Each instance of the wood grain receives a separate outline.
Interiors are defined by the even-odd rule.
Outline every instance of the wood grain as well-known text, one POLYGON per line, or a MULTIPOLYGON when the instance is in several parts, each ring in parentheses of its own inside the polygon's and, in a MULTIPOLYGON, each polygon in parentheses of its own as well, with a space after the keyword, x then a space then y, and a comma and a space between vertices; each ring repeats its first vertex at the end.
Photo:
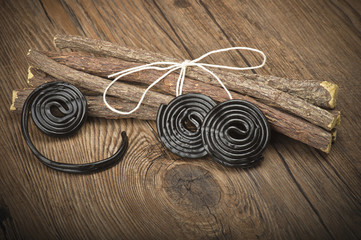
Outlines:
MULTIPOLYGON (((58 0, 23 1, 1 1, 0 16, 0 75, 1 119, 0 204, 0 238, 7 239, 235 239, 243 238, 248 239, 357 239, 361 238, 361 185, 360 142, 361 130, 359 126, 361 90, 360 80, 361 6, 359 1, 346 0, 342 1, 277 1, 244 0, 198 1, 176 0, 172 1, 58 0), (9 111, 12 90, 26 87, 28 64, 25 57, 29 48, 55 51, 52 41, 53 35, 65 33, 110 41, 126 46, 160 52, 180 59, 197 57, 210 50, 233 46, 245 46, 259 48, 268 55, 266 67, 253 72, 264 75, 272 75, 294 79, 316 79, 330 81, 339 84, 338 108, 343 111, 342 122, 332 151, 329 156, 279 134, 273 134, 271 142, 264 154, 265 159, 259 167, 247 170, 224 168, 207 158, 192 160, 179 158, 171 154, 159 143, 154 122, 134 120, 109 120, 90 118, 76 136, 64 139, 56 139, 45 136, 31 125, 31 136, 37 147, 47 156, 59 161, 70 162, 91 161, 109 156, 120 146, 119 132, 126 130, 131 143, 128 153, 120 164, 104 172, 91 175, 70 175, 53 171, 40 164, 30 152, 22 138, 19 124, 20 116, 9 111)), ((239 66, 258 63, 257 55, 238 52, 220 55, 208 61, 239 66)))
MULTIPOLYGON (((324 152, 329 153, 331 149, 332 137, 331 133, 302 119, 264 104, 250 97, 231 91, 232 97, 236 99, 246 100, 256 105, 265 115, 272 129, 285 135, 291 138, 302 142, 324 152)), ((109 75, 122 69, 126 69, 135 67, 140 65, 138 63, 130 62, 114 58, 95 58, 88 55, 81 55, 80 64, 78 59, 77 63, 62 60, 61 63, 71 68, 101 77, 105 78, 109 75)), ((186 83, 183 88, 183 93, 195 92, 204 94, 219 102, 227 101, 230 98, 223 88, 202 82, 187 78, 186 83)), ((149 70, 123 77, 126 82, 149 85, 153 83, 159 76, 159 72, 154 70, 149 70)), ((154 88, 176 97, 176 81, 178 77, 176 74, 170 74, 155 86, 154 88)), ((49 79, 41 80, 43 74, 39 73, 31 67, 29 70, 28 81, 29 85, 40 85, 39 80, 46 83, 49 79)), ((18 98, 15 104, 23 104, 26 100, 23 98, 18 98)), ((335 118, 340 120, 340 111, 334 111, 335 118)), ((77 80, 75 86, 84 88, 87 84, 80 84, 77 80)), ((132 102, 137 102, 139 98, 132 98, 132 102)), ((63 75, 65 82, 68 79, 65 73, 63 75)), ((45 53, 50 57, 54 55, 49 53, 45 53)), ((115 95, 118 97, 123 98, 123 95, 115 95)), ((58 62, 60 59, 53 59, 58 62)), ((150 102, 156 102, 154 99, 150 102)), ((104 114, 101 111, 100 115, 104 114)), ((147 118, 151 120, 155 119, 147 118)))
MULTIPOLYGON (((213 70, 222 80, 225 86, 231 90, 236 91, 242 94, 251 96, 266 104, 270 105, 291 113, 327 130, 332 130, 335 126, 337 122, 337 118, 326 110, 316 106, 300 98, 269 86, 263 82, 251 80, 247 78, 240 78, 237 74, 225 73, 219 70, 213 70)), ((120 58, 127 61, 133 61, 143 63, 149 63, 161 61, 178 62, 180 61, 174 58, 141 49, 132 49, 107 42, 93 39, 76 37, 65 35, 58 35, 54 37, 55 46, 62 48, 71 48, 76 50, 83 50, 91 53, 120 58), (74 48, 72 43, 76 43, 74 48)), ((209 75, 210 74, 199 68, 191 68, 186 71, 188 76, 195 80, 214 85, 219 86, 219 82, 209 75)))

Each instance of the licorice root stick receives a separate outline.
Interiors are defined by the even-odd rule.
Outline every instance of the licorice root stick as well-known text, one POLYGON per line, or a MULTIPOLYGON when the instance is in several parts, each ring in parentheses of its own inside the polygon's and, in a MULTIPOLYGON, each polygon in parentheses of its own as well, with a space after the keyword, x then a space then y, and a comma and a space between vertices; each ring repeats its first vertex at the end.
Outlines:
MULTIPOLYGON (((82 53, 77 52, 73 53, 61 53, 45 52, 45 54, 54 60, 60 63, 68 66, 97 76, 106 77, 110 74, 120 70, 135 67, 139 65, 139 63, 130 62, 115 58, 107 57, 95 57, 82 53)), ((186 77, 184 88, 189 88, 194 91, 202 90, 200 93, 216 95, 224 95, 224 90, 217 86, 198 81, 186 77)), ((148 70, 146 71, 138 72, 124 77, 123 80, 143 83, 149 85, 158 77, 163 73, 155 70, 148 70)), ((172 93, 174 96, 175 85, 178 75, 174 73, 167 76, 163 82, 167 82, 171 86, 166 89, 166 92, 173 91, 172 93)), ((325 111, 335 119, 339 119, 340 115, 336 115, 325 110, 322 111, 325 111)), ((308 110, 301 113, 301 117, 307 119, 308 110)), ((224 101, 229 98, 218 99, 215 96, 216 101, 224 101)), ((335 125, 338 123, 335 120, 335 125)), ((162 86, 159 84, 155 86, 162 86)))
MULTIPOLYGON (((302 142, 315 148, 328 153, 330 151, 332 138, 332 134, 329 132, 306 121, 266 105, 258 102, 252 98, 233 93, 234 99, 241 99, 250 101, 259 107, 264 113, 273 129, 298 141, 302 142)), ((195 88, 193 84, 199 83, 197 81, 191 80, 195 82, 184 85, 184 92, 199 92, 208 95, 218 101, 222 101, 227 100, 227 94, 219 88, 211 85, 199 85, 195 88)), ((174 95, 174 82, 169 79, 159 83, 161 89, 174 95)), ((39 74, 42 75, 39 71, 34 71, 34 68, 29 68, 32 73, 28 75, 31 76, 30 83, 35 82, 39 84, 38 80, 35 80, 39 74)), ((151 116, 155 116, 156 108, 151 109, 145 104, 138 110, 152 111, 151 116)), ((100 96, 97 106, 103 106, 98 109, 106 108, 100 96)), ((71 82, 76 86, 84 86, 77 82, 71 82)), ((134 96, 131 100, 135 102, 139 100, 134 96)), ((131 108, 129 106, 124 103, 124 108, 131 108)), ((43 80, 46 81, 50 81, 55 78, 51 78, 51 80, 43 80)), ((18 99, 17 103, 23 99, 18 99)), ((118 98, 123 97, 120 94, 118 98)), ((16 106, 22 106, 20 104, 16 106)), ((129 117, 133 117, 131 116, 127 115, 129 117)))
MULTIPOLYGON (((109 83, 109 80, 93 75, 70 68, 55 61, 51 59, 45 55, 35 50, 30 50, 27 56, 29 62, 32 67, 37 68, 59 80, 68 82, 75 85, 98 93, 102 95, 105 89, 109 83)), ((124 99, 131 101, 135 99, 140 99, 143 93, 144 89, 140 87, 133 85, 128 84, 121 82, 117 82, 109 89, 108 94, 111 96, 120 96, 124 99)), ((174 98, 172 96, 156 92, 149 92, 149 94, 145 97, 144 102, 146 104, 154 107, 158 107, 161 103, 166 104, 174 98)))
MULTIPOLYGON (((230 89, 241 93, 256 98, 262 102, 273 106, 301 117, 310 122, 322 127, 327 130, 333 129, 337 123, 337 119, 331 113, 304 100, 259 82, 247 79, 242 79, 235 74, 228 72, 212 70, 224 81, 224 84, 230 89)), ((79 37, 59 35, 54 38, 54 40, 57 46, 61 48, 73 46, 73 49, 88 51, 92 53, 101 54, 109 56, 121 58, 127 61, 131 61, 147 63, 161 61, 180 61, 173 58, 164 56, 158 53, 153 53, 148 51, 142 50, 129 49, 115 44, 103 41, 79 37), (67 39, 67 41, 62 40, 67 39)), ((193 79, 214 85, 219 85, 218 82, 203 71, 197 68, 191 68, 187 70, 187 76, 193 79)))
MULTIPOLYGON (((328 109, 333 109, 336 104, 338 89, 337 85, 327 81, 309 80, 297 80, 289 79, 273 76, 264 76, 256 74, 247 74, 242 72, 238 73, 232 73, 214 69, 213 71, 227 84, 233 85, 232 81, 253 80, 257 82, 261 82, 266 85, 291 94, 300 98, 304 99, 313 104, 328 109)), ((79 36, 65 35, 56 35, 54 38, 55 45, 60 48, 67 48, 89 52, 123 59, 127 61, 145 63, 161 61, 174 61, 178 62, 181 60, 161 54, 139 49, 133 49, 121 46, 110 42, 92 39, 79 36)), ((209 78, 209 76, 195 69, 191 69, 187 72, 190 77, 195 79, 204 78, 209 78), (198 76, 200 72, 203 76, 198 76)))
MULTIPOLYGON (((98 117, 110 119, 133 118, 143 120, 156 120, 157 108, 145 105, 137 111, 129 115, 121 115, 113 112, 106 108, 100 95, 94 96, 84 95, 87 101, 88 107, 88 116, 94 117, 98 117)), ((25 101, 28 96, 35 88, 28 88, 24 89, 13 90, 12 104, 11 105, 10 110, 15 111, 21 111, 23 107, 25 101)), ((136 103, 132 102, 122 99, 114 97, 108 97, 108 102, 113 106, 120 110, 124 111, 128 111, 132 109, 136 106, 136 103)))

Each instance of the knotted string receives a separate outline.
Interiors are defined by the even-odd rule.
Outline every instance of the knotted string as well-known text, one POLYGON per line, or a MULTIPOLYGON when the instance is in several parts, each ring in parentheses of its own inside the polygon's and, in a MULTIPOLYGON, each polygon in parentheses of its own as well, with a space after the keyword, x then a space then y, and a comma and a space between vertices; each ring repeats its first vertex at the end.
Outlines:
POLYGON ((266 55, 261 51, 257 49, 245 47, 230 47, 232 48, 227 48, 215 50, 209 52, 193 60, 186 60, 180 63, 176 62, 156 62, 135 67, 123 70, 119 72, 109 75, 108 78, 116 77, 106 88, 103 94, 103 100, 105 104, 110 110, 119 114, 125 115, 130 114, 134 112, 139 108, 147 93, 151 88, 171 73, 175 71, 180 69, 180 73, 177 81, 176 88, 176 96, 181 95, 186 74, 187 67, 198 67, 203 70, 207 72, 215 78, 227 93, 230 99, 232 99, 232 95, 219 78, 211 71, 206 67, 227 69, 232 70, 250 70, 260 68, 264 66, 266 61, 266 55), (130 111, 126 112, 120 111, 110 106, 106 100, 106 95, 109 88, 117 81, 121 78, 136 72, 142 71, 144 70, 151 70, 168 71, 151 84, 150 84, 143 93, 136 107, 130 111), (203 63, 199 63, 199 61, 208 56, 215 53, 225 52, 232 50, 246 50, 255 52, 260 53, 263 57, 263 61, 260 65, 256 66, 246 67, 236 67, 221 65, 203 63))

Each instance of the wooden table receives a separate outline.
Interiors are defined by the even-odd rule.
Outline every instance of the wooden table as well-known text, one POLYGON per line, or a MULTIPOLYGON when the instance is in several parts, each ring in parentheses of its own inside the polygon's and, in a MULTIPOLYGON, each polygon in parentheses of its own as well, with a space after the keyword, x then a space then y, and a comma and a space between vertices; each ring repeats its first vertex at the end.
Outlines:
MULTIPOLYGON (((204 239, 208 238, 231 239, 250 238, 273 239, 354 239, 361 238, 361 143, 360 111, 361 89, 361 2, 349 0, 291 1, 233 0, 211 1, 207 0, 107 1, 72 0, 8 1, 1 1, 0 14, 1 135, 0 188, 0 235, 2 239, 204 239), (130 139, 130 147, 124 160, 118 165, 106 171, 90 175, 70 175, 48 169, 33 156, 24 142, 20 129, 20 115, 9 111, 12 89, 26 87, 27 67, 26 55, 29 48, 44 50, 55 50, 51 39, 59 32, 113 41, 122 45, 156 51, 182 58, 193 59, 211 50, 233 46, 246 46, 261 49, 268 55, 268 61, 265 67, 254 72, 298 79, 318 79, 332 81, 340 85, 338 105, 343 114, 336 141, 329 156, 274 132, 271 142, 264 154, 265 159, 259 167, 246 170, 227 168, 215 163, 208 158, 192 160, 178 158, 170 153, 159 143, 154 122, 134 120, 118 120, 90 119, 76 136, 65 139, 53 139, 32 128, 32 137, 37 147, 47 156, 58 161, 71 162, 92 161, 110 156, 120 146, 120 132, 125 129, 130 139)), ((209 62, 241 66, 257 63, 256 55, 232 53, 213 58, 209 62)))

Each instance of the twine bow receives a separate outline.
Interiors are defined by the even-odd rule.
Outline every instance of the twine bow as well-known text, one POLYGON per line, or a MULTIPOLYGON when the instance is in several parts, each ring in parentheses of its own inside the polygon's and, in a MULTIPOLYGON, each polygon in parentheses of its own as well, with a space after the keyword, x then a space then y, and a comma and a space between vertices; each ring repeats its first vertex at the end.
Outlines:
POLYGON ((145 97, 148 91, 155 85, 171 73, 175 71, 180 69, 180 73, 177 81, 176 88, 176 96, 181 95, 186 74, 187 67, 198 67, 207 72, 215 78, 227 93, 230 99, 232 99, 232 95, 219 78, 211 71, 207 67, 215 68, 219 68, 233 70, 250 70, 260 68, 264 66, 266 62, 266 55, 261 51, 257 49, 245 47, 230 47, 232 48, 227 48, 215 50, 209 52, 193 60, 186 60, 180 63, 178 62, 156 62, 135 67, 123 70, 115 73, 108 76, 108 78, 116 77, 106 88, 103 94, 103 100, 105 104, 110 110, 119 114, 125 115, 130 114, 134 112, 139 108, 145 97), (109 88, 117 81, 121 78, 136 72, 142 71, 144 70, 152 70, 167 71, 167 72, 150 84, 143 93, 136 107, 130 111, 126 112, 120 111, 110 106, 106 100, 106 95, 109 88), (260 53, 263 57, 263 61, 260 65, 248 67, 236 67, 221 65, 203 63, 199 63, 199 61, 212 54, 228 51, 232 50, 246 50, 255 52, 260 53))

